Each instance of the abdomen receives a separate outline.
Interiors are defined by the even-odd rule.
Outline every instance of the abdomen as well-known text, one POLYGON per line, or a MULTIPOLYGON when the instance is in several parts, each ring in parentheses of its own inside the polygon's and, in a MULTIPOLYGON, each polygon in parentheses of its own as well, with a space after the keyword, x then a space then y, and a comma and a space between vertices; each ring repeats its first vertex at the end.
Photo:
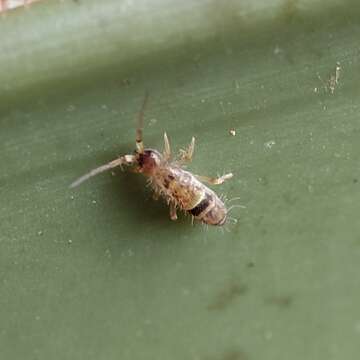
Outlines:
POLYGON ((197 219, 207 224, 216 225, 221 225, 225 224, 227 212, 224 204, 214 192, 202 183, 193 175, 189 172, 177 167, 170 166, 161 169, 152 176, 151 181, 155 191, 165 198, 168 203, 172 202, 179 208, 186 211, 197 219))

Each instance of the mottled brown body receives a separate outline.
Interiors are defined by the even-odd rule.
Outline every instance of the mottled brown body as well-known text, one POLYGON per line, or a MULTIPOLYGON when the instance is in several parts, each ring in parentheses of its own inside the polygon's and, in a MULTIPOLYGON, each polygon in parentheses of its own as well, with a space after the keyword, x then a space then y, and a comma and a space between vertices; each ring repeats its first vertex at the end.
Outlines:
POLYGON ((186 211, 197 219, 207 224, 216 225, 224 225, 227 213, 225 205, 214 192, 202 183, 191 173, 185 170, 175 163, 170 163, 164 160, 160 154, 154 150, 144 150, 150 153, 154 156, 158 157, 159 162, 156 164, 151 160, 154 166, 149 166, 145 160, 144 164, 146 168, 145 172, 140 166, 139 171, 144 173, 148 177, 155 192, 161 196, 170 204, 181 210, 186 211))
POLYGON ((131 166, 135 172, 142 173, 147 177, 156 195, 163 197, 170 206, 170 216, 172 220, 176 220, 177 216, 176 211, 179 209, 187 212, 200 221, 206 224, 215 225, 222 225, 226 222, 227 212, 225 205, 216 194, 216 193, 203 184, 202 180, 214 185, 220 184, 232 177, 231 173, 218 178, 212 178, 194 175, 188 171, 184 170, 181 166, 186 162, 191 161, 194 149, 195 141, 193 137, 191 143, 187 150, 181 150, 180 160, 175 161, 171 160, 171 154, 170 145, 166 133, 164 135, 165 146, 162 154, 156 150, 150 149, 145 149, 142 140, 142 123, 143 113, 147 97, 139 114, 139 125, 136 132, 136 149, 134 155, 125 155, 118 158, 91 171, 74 182, 70 187, 75 187, 91 177, 118 166, 126 165, 131 166))

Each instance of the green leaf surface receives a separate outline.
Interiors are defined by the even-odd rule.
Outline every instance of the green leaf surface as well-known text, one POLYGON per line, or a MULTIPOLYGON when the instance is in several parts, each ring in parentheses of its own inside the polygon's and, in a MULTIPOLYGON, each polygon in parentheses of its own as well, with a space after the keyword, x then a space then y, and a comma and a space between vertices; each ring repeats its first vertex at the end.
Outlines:
POLYGON ((168 0, 138 1, 103 0, 53 1, 48 0, 0 16, 0 222, 0 352, 3 359, 97 359, 290 360, 356 359, 360 350, 360 292, 358 270, 360 251, 360 168, 359 71, 360 5, 353 0, 313 1, 225 1, 205 0, 176 2, 168 0), (233 208, 230 215, 239 220, 225 229, 192 225, 190 218, 182 214, 177 222, 170 222, 167 205, 155 200, 141 175, 117 171, 100 175, 76 189, 68 189, 70 183, 85 172, 134 149, 135 117, 146 91, 151 94, 146 112, 145 145, 162 150, 162 132, 167 131, 174 150, 184 147, 196 136, 195 158, 189 169, 195 173, 210 176, 232 171, 235 178, 213 189, 247 208, 233 208), (337 63, 341 69, 335 82, 337 63))

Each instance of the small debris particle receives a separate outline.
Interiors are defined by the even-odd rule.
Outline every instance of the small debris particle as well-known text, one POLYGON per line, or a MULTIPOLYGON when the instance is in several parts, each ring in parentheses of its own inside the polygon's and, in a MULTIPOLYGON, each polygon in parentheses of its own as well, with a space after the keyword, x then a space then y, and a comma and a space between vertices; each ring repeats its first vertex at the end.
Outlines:
POLYGON ((269 182, 267 176, 264 175, 263 177, 260 177, 257 179, 258 183, 259 183, 265 186, 268 185, 269 182))
POLYGON ((334 94, 336 88, 339 83, 341 71, 341 67, 339 62, 337 62, 336 65, 334 73, 330 75, 330 77, 328 83, 328 87, 332 95, 333 94, 334 94))
POLYGON ((70 238, 68 241, 68 244, 72 244, 72 240, 70 238))
POLYGON ((67 107, 67 111, 69 112, 73 112, 72 111, 76 110, 76 106, 71 104, 67 107))
MULTIPOLYGON (((325 92, 329 92, 334 95, 336 89, 339 84, 341 75, 342 69, 339 62, 337 62, 334 70, 330 74, 327 80, 325 82, 320 75, 321 74, 317 74, 318 79, 322 82, 325 92)), ((315 93, 319 92, 320 88, 315 87, 314 90, 315 93)), ((323 110, 326 110, 325 106, 323 110)))
POLYGON ((74 200, 74 196, 72 194, 70 197, 71 200, 74 200))
POLYGON ((229 134, 232 136, 236 136, 236 130, 233 128, 232 127, 229 131, 229 134))
POLYGON ((270 149, 277 143, 273 140, 271 140, 269 141, 264 143, 264 145, 266 148, 270 149))
POLYGON ((207 308, 212 311, 214 310, 217 311, 222 310, 232 303, 233 303, 235 299, 247 293, 248 289, 249 288, 245 285, 232 282, 228 284, 218 293, 213 302, 210 303, 207 308))
POLYGON ((37 234, 40 236, 44 235, 43 234, 43 231, 40 230, 40 232, 39 230, 37 234))
POLYGON ((155 118, 153 118, 149 120, 149 124, 150 126, 154 126, 157 122, 157 119, 155 118))
POLYGON ((94 204, 97 204, 97 201, 96 200, 92 200, 93 205, 94 204))
POLYGON ((341 67, 339 62, 338 61, 335 69, 335 79, 338 84, 340 77, 341 67))
POLYGON ((282 53, 283 51, 277 44, 273 51, 274 55, 278 55, 282 53))

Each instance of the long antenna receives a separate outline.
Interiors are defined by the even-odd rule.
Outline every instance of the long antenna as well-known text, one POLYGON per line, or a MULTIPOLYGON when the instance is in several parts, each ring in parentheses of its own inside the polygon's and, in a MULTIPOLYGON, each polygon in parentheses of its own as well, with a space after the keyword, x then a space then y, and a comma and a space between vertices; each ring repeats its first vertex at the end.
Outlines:
POLYGON ((143 134, 144 114, 146 106, 148 101, 149 95, 150 94, 146 91, 142 106, 138 114, 137 113, 137 118, 136 139, 136 148, 138 153, 144 153, 143 134))
POLYGON ((88 173, 82 176, 75 181, 70 185, 70 189, 78 186, 85 181, 94 176, 108 170, 126 163, 126 159, 124 155, 121 157, 116 159, 110 162, 92 170, 88 173))

